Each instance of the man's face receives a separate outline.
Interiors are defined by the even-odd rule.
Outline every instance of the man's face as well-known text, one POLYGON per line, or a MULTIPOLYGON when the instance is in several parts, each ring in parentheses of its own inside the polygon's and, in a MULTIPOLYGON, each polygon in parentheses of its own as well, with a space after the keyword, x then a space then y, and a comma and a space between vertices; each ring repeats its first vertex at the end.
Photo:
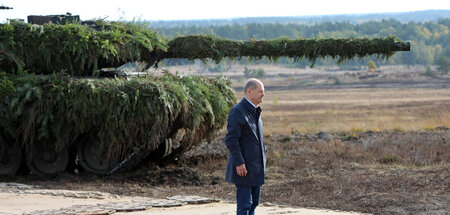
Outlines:
POLYGON ((246 98, 248 99, 256 106, 262 103, 263 102, 263 98, 265 94, 264 92, 264 88, 263 84, 258 84, 258 87, 255 89, 250 89, 252 88, 247 89, 247 91, 246 98))

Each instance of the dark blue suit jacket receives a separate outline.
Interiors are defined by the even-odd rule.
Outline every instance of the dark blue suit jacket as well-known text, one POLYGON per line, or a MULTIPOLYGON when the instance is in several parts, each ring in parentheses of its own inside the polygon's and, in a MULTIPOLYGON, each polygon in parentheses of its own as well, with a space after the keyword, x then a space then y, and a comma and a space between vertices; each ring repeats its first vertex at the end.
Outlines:
POLYGON ((226 181, 237 184, 241 184, 251 186, 258 186, 264 184, 264 177, 266 162, 266 152, 263 137, 263 128, 262 121, 260 116, 261 112, 260 108, 256 109, 248 100, 244 98, 236 105, 229 112, 227 128, 228 132, 225 138, 226 145, 230 151, 226 172, 226 181), (237 175, 236 166, 244 163, 248 172, 246 176, 242 177, 237 175))

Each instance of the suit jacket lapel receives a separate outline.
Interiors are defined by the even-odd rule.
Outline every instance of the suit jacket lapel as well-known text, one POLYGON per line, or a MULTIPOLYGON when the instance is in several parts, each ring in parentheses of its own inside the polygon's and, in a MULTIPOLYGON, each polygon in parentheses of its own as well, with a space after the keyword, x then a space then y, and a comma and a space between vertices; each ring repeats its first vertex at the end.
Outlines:
POLYGON ((262 128, 262 122, 261 124, 261 128, 258 123, 262 120, 260 120, 260 117, 256 123, 254 118, 255 110, 255 109, 252 104, 248 103, 250 102, 246 100, 248 99, 243 98, 241 102, 243 102, 245 107, 247 108, 247 110, 250 114, 250 119, 253 124, 254 122, 254 125, 258 125, 256 128, 253 127, 249 125, 255 137, 261 142, 260 136, 258 136, 258 131, 256 129, 259 127, 260 134, 261 134, 262 128))

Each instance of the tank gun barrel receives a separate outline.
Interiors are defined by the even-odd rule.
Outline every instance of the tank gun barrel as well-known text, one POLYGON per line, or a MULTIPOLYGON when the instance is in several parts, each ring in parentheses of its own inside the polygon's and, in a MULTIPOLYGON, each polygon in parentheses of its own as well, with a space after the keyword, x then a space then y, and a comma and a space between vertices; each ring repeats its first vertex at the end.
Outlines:
POLYGON ((410 51, 411 45, 411 40, 410 42, 409 40, 405 42, 407 43, 406 46, 402 47, 404 46, 401 47, 404 48, 400 51, 410 51))
POLYGON ((297 60, 306 59, 313 62, 318 58, 330 57, 335 58, 339 58, 339 62, 356 57, 360 58, 376 54, 382 59, 388 58, 398 51, 409 51, 411 45, 410 41, 403 41, 393 36, 381 38, 375 38, 371 39, 365 38, 350 38, 336 39, 332 38, 324 39, 297 39, 281 38, 270 40, 256 40, 242 41, 222 39, 212 35, 197 35, 193 36, 178 37, 173 40, 169 41, 169 47, 167 52, 160 53, 159 58, 177 58, 200 59, 211 58, 217 62, 226 57, 242 57, 261 58, 265 56, 271 59, 276 59, 280 57, 288 57, 297 60))

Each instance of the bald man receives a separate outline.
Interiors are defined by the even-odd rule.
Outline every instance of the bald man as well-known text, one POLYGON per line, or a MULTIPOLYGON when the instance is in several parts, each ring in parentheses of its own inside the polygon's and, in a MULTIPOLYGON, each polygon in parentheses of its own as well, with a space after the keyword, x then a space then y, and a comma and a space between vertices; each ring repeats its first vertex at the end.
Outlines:
POLYGON ((259 203, 260 197, 260 189, 262 184, 264 184, 264 178, 266 163, 266 151, 263 139, 263 129, 261 117, 261 109, 259 105, 263 102, 264 92, 264 85, 259 79, 249 79, 244 86, 244 98, 230 110, 228 118, 227 130, 228 130, 225 141, 230 153, 228 160, 226 172, 226 182, 234 183, 236 187, 237 215, 253 215, 256 207, 259 203))

